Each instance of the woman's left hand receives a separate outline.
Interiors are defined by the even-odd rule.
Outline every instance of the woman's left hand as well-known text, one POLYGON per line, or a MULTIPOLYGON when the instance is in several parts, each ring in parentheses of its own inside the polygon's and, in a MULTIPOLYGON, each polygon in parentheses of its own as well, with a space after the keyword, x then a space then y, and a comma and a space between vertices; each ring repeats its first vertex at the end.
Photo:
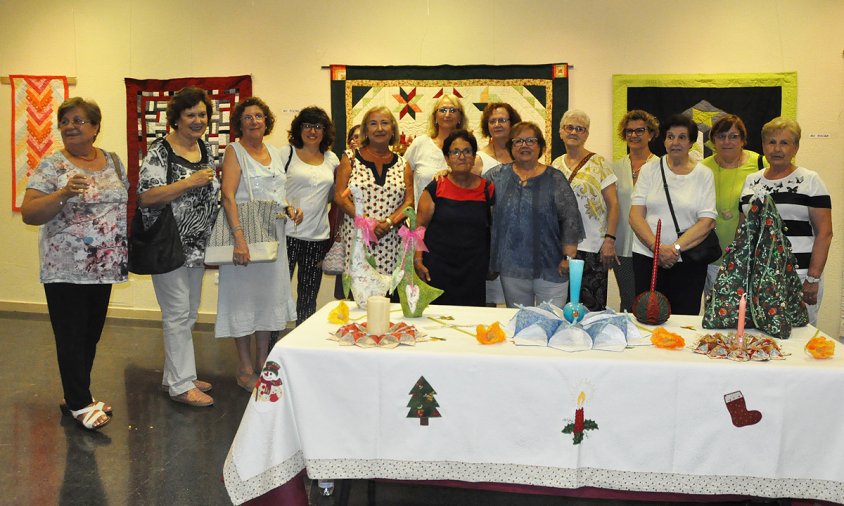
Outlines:
POLYGON ((803 290, 803 301, 808 305, 812 305, 817 304, 819 288, 819 283, 809 283, 808 281, 804 281, 802 286, 803 290))
POLYGON ((616 265, 620 265, 620 261, 616 255, 615 242, 612 238, 605 238, 600 252, 602 265, 605 270, 610 270, 616 265))
POLYGON ((567 277, 569 272, 569 263, 568 258, 563 258, 559 264, 558 266, 558 270, 559 274, 563 277, 567 277))
POLYGON ((288 216, 296 225, 300 224, 303 220, 304 214, 302 210, 292 206, 288 206, 288 216))
POLYGON ((374 230, 376 235, 379 239, 387 234, 391 230, 392 226, 388 222, 384 221, 379 221, 376 225, 374 230))

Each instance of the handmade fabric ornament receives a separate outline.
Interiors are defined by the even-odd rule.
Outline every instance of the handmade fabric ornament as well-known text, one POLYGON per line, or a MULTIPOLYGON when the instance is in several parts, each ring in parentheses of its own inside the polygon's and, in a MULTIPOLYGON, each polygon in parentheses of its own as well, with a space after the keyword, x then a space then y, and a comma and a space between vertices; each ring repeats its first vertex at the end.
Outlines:
POLYGON ((399 231, 399 235, 403 238, 403 243, 399 258, 391 280, 391 290, 397 289, 404 317, 421 317, 424 311, 430 303, 442 294, 443 290, 431 286, 418 277, 415 271, 413 262, 416 250, 427 251, 424 242, 425 227, 417 227, 415 210, 411 207, 407 207, 403 212, 410 227, 402 226, 399 231))
POLYGON ((822 336, 817 336, 809 340, 805 346, 804 350, 814 358, 819 359, 824 359, 831 358, 834 354, 835 342, 822 336))
POLYGON ((655 329, 651 335, 651 341, 654 346, 665 349, 675 349, 685 347, 685 342, 683 337, 678 334, 670 332, 662 326, 655 329))
POLYGON ((783 232, 783 222, 771 197, 767 196, 763 199, 755 199, 751 204, 747 218, 739 230, 734 241, 726 250, 719 273, 712 290, 706 297, 702 326, 709 329, 738 327, 739 304, 742 294, 747 294, 746 328, 755 327, 774 337, 784 339, 789 337, 793 326, 804 326, 808 324, 808 314, 802 299, 802 284, 796 271, 797 265, 788 240, 783 232))
POLYGON ((348 306, 345 302, 341 300, 335 308, 329 313, 328 318, 328 322, 334 324, 344 324, 348 323, 349 319, 349 310, 348 306))
POLYGON ((564 321, 560 316, 551 311, 542 308, 534 307, 521 307, 514 317, 508 323, 506 327, 507 332, 514 336, 514 343, 518 345, 539 346, 547 346, 550 338, 564 321))
POLYGON ((476 338, 480 344, 486 345, 499 343, 505 341, 506 337, 504 330, 500 327, 500 323, 497 321, 488 327, 480 324, 476 327, 476 338))
POLYGON ((655 286, 658 268, 658 250, 660 242, 661 230, 661 219, 658 220, 654 246, 654 251, 651 284, 650 291, 641 293, 634 299, 633 308, 633 313, 637 320, 643 323, 651 325, 658 325, 668 320, 671 314, 671 310, 670 303, 665 295, 659 292, 655 291, 655 286))
POLYGON ((390 285, 390 277, 377 271, 375 261, 367 249, 370 243, 377 242, 377 238, 374 233, 374 221, 363 217, 365 203, 363 194, 358 187, 350 185, 349 189, 355 206, 355 229, 349 263, 349 272, 344 274, 344 290, 348 294, 347 285, 350 288, 357 306, 362 309, 366 309, 367 299, 371 296, 383 296, 388 292, 390 285))
POLYGON ((568 262, 569 264, 569 272, 570 302, 564 306, 563 311, 566 320, 571 323, 576 323, 580 321, 585 317, 588 310, 585 305, 579 302, 579 298, 585 262, 584 260, 570 258, 568 262))

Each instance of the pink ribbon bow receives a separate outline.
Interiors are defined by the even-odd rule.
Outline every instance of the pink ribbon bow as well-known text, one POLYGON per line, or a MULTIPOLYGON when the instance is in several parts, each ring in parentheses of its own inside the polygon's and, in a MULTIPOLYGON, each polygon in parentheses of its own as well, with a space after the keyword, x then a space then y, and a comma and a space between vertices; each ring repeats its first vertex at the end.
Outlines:
POLYGON ((354 226, 360 230, 362 234, 362 237, 365 243, 369 244, 378 243, 378 238, 374 231, 378 221, 373 218, 360 216, 355 216, 354 221, 354 226))
POLYGON ((414 251, 423 251, 427 252, 428 250, 424 242, 424 238, 426 227, 420 225, 411 231, 408 227, 402 226, 398 232, 399 236, 403 238, 404 250, 405 252, 413 246, 414 251))

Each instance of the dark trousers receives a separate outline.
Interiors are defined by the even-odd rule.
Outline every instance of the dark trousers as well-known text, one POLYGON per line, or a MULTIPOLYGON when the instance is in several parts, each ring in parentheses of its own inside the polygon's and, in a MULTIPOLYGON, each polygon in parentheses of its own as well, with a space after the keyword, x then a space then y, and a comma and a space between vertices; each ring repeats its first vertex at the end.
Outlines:
MULTIPOLYGON (((575 257, 584 261, 584 269, 582 279, 579 301, 591 311, 602 311, 606 309, 608 282, 608 272, 603 266, 600 253, 593 253, 578 250, 575 257)), ((570 300, 570 293, 567 295, 570 300)))
POLYGON ((320 288, 322 276, 321 263, 330 248, 331 240, 311 241, 287 237, 287 250, 291 279, 297 264, 299 268, 297 278, 297 299, 296 303, 297 319, 297 325, 301 323, 316 311, 316 299, 320 288))
MULTIPOLYGON (((706 277, 707 265, 686 261, 676 263, 671 269, 664 269, 658 266, 656 285, 655 289, 665 295, 670 303, 672 314, 698 315, 700 311, 701 298, 706 277)), ((635 285, 635 291, 637 295, 650 289, 653 258, 637 253, 633 253, 633 265, 635 285)))
POLYGON ((54 334, 60 375, 65 399, 69 408, 73 410, 79 410, 91 403, 90 380, 96 349, 105 322, 112 285, 103 284, 46 283, 44 286, 50 319, 54 334))

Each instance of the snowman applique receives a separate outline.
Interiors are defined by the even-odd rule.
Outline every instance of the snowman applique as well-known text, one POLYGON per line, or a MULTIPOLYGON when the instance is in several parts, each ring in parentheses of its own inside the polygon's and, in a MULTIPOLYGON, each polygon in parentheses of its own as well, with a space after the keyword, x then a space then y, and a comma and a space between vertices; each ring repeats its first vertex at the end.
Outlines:
POLYGON ((276 402, 282 398, 282 381, 279 375, 280 366, 277 362, 267 361, 263 369, 255 388, 255 401, 259 403, 266 402, 276 402))

